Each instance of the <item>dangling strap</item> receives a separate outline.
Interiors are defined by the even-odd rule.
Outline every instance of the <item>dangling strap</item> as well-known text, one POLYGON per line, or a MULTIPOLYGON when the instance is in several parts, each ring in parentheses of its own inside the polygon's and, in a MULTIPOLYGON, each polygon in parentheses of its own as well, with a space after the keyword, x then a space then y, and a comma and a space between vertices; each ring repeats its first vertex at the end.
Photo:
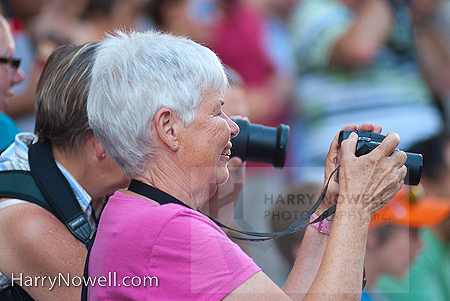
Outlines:
MULTIPOLYGON (((337 167, 331 174, 323 191, 317 201, 309 211, 307 215, 300 217, 291 224, 286 230, 279 232, 272 232, 266 233, 243 231, 231 228, 208 216, 212 220, 219 226, 228 230, 243 234, 248 236, 252 236, 257 238, 246 238, 238 237, 228 234, 230 237, 242 240, 251 241, 263 241, 275 239, 282 236, 293 233, 307 227, 310 223, 310 217, 317 209, 323 200, 326 194, 330 180, 339 167, 337 167)), ((172 196, 156 188, 142 182, 136 180, 132 180, 129 186, 128 190, 142 195, 157 202, 161 205, 171 203, 182 205, 188 208, 193 209, 172 196)), ((318 223, 334 213, 336 209, 336 204, 327 210, 311 223, 318 223)))
POLYGON ((335 173, 339 170, 338 166, 331 174, 324 189, 314 205, 308 212, 307 214, 300 217, 293 222, 286 230, 278 232, 273 232, 265 233, 244 231, 231 228, 210 217, 217 225, 228 230, 243 234, 249 236, 259 237, 257 238, 248 238, 240 237, 228 234, 228 236, 239 240, 250 241, 263 241, 272 240, 280 237, 286 235, 291 234, 298 231, 303 229, 310 224, 316 223, 321 221, 325 219, 335 213, 336 209, 336 205, 334 205, 329 208, 318 217, 318 218, 311 222, 309 222, 311 216, 317 209, 323 200, 326 194, 330 180, 335 173))

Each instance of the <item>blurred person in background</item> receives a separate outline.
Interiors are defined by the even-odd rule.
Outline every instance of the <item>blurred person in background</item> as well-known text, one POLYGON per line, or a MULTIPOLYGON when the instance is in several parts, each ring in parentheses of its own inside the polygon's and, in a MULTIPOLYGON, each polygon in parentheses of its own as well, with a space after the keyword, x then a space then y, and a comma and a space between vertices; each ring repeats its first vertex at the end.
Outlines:
POLYGON ((151 0, 148 5, 148 15, 152 22, 154 27, 160 30, 166 31, 178 36, 186 36, 195 41, 209 47, 217 29, 219 22, 223 16, 223 10, 221 4, 221 0, 151 0))
MULTIPOLYGON (((426 228, 420 230, 419 234, 423 242, 423 249, 411 267, 408 274, 400 279, 385 276, 380 278, 377 284, 377 289, 385 294, 389 300, 434 300, 439 301, 450 300, 450 257, 449 253, 450 243, 450 218, 447 213, 445 220, 440 217, 448 211, 435 209, 432 213, 437 222, 426 228)), ((435 203, 444 208, 450 204, 450 140, 447 132, 443 132, 419 142, 409 148, 411 152, 422 153, 424 162, 421 179, 422 191, 416 191, 417 198, 422 198, 417 202, 435 203)))
POLYGON ((433 18, 440 0, 423 1, 419 0, 406 1, 398 0, 302 0, 297 7, 292 19, 292 35, 299 74, 299 82, 297 87, 298 103, 301 114, 306 119, 307 135, 304 140, 309 149, 309 164, 315 166, 322 163, 325 157, 325 142, 343 124, 365 120, 384 125, 384 130, 398 132, 402 139, 400 147, 404 149, 414 143, 439 131, 443 126, 443 119, 436 100, 443 96, 450 87, 450 59, 444 37, 433 23, 433 18))
POLYGON ((61 44, 73 43, 78 44, 89 42, 96 42, 101 40, 105 34, 119 28, 135 29, 136 30, 147 29, 148 25, 143 16, 142 9, 150 0, 81 0, 77 1, 69 0, 48 0, 41 11, 31 22, 31 32, 34 39, 38 41, 38 45, 43 53, 39 54, 44 58, 48 56, 51 51, 61 44))
POLYGON ((25 80, 14 88, 14 94, 8 107, 4 112, 12 118, 13 118, 20 131, 33 132, 35 120, 34 111, 34 103, 33 99, 37 83, 39 79, 46 57, 43 60, 38 54, 38 49, 37 42, 31 32, 32 22, 34 18, 40 14, 47 1, 41 0, 35 0, 31 1, 23 0, 1 0, 0 3, 4 11, 4 15, 10 24, 16 45, 16 55, 21 58, 21 68, 25 76, 25 80))
MULTIPOLYGON (((439 7, 436 9, 436 13, 433 19, 433 23, 441 30, 446 39, 445 40, 447 48, 448 50, 450 47, 450 0, 443 0, 438 3, 439 7)), ((440 97, 443 111, 444 111, 445 123, 447 130, 450 129, 449 124, 450 126, 450 92, 446 90, 448 89, 448 85, 444 82, 440 84, 443 85, 443 89, 445 93, 440 97)))
POLYGON ((13 120, 8 116, 4 114, 4 112, 14 94, 13 91, 13 87, 24 80, 24 75, 19 69, 20 61, 21 60, 15 57, 15 44, 9 23, 7 21, 2 15, 0 9, 0 152, 7 148, 10 144, 14 142, 14 137, 19 131, 13 120))
POLYGON ((261 15, 263 32, 263 44, 269 57, 274 64, 275 68, 286 77, 293 81, 296 72, 295 65, 295 61, 292 43, 290 36, 290 29, 289 29, 292 13, 296 5, 301 0, 243 0, 250 6, 254 8, 255 12, 261 15))
MULTIPOLYGON (((362 301, 379 300, 386 300, 386 296, 380 291, 375 286, 378 279, 383 276, 388 276, 392 279, 400 279, 407 274, 410 266, 416 259, 422 248, 422 242, 419 236, 419 230, 428 227, 433 227, 438 225, 448 218, 450 211, 450 202, 440 202, 426 198, 422 199, 414 194, 417 188, 413 187, 404 186, 400 192, 381 209, 374 214, 369 229, 367 241, 366 254, 364 263, 366 275, 367 283, 362 296, 362 301)), ((429 295, 419 300, 440 300, 433 298, 429 295)), ((425 290, 422 286, 419 290, 425 290)), ((410 297, 404 300, 412 300, 410 297)), ((426 278, 429 275, 422 275, 426 278)), ((421 286, 421 282, 416 285, 421 286)))

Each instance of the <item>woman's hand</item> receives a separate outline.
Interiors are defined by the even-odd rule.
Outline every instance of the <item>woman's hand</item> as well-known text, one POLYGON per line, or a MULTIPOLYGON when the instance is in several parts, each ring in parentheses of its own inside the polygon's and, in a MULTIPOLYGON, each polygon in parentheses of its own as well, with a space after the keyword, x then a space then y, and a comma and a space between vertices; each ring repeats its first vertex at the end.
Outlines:
MULTIPOLYGON (((322 190, 322 192, 330 176, 335 169, 339 166, 341 154, 341 150, 340 146, 338 142, 340 132, 336 134, 331 144, 329 151, 325 160, 325 181, 322 190)), ((336 204, 338 199, 339 194, 338 173, 336 173, 330 181, 328 186, 327 193, 324 199, 316 212, 319 215, 327 209, 332 206, 336 204)), ((368 122, 358 126, 354 124, 345 126, 340 130, 360 130, 368 132, 373 132, 379 134, 381 133, 382 127, 379 125, 374 125, 368 122)))
POLYGON ((389 133, 379 146, 369 153, 359 157, 355 156, 356 145, 358 140, 357 135, 352 133, 348 139, 344 140, 341 144, 342 155, 340 164, 339 181, 340 191, 339 195, 338 208, 341 213, 348 213, 365 219, 369 222, 375 212, 387 203, 400 189, 403 185, 407 170, 405 164, 407 157, 406 153, 402 151, 395 151, 400 139, 396 133, 389 133))

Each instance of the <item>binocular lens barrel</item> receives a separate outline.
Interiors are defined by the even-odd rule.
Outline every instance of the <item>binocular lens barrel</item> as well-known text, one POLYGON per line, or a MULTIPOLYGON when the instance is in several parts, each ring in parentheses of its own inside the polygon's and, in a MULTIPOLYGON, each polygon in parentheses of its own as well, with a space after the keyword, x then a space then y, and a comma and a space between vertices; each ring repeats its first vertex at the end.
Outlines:
POLYGON ((283 168, 286 159, 290 127, 284 124, 281 124, 277 127, 270 127, 257 124, 251 124, 250 122, 243 120, 234 120, 238 125, 240 129, 239 134, 231 140, 233 145, 231 152, 232 152, 231 156, 238 156, 244 161, 259 162, 272 164, 276 168, 283 168))
POLYGON ((407 168, 407 172, 406 176, 404 180, 404 183, 408 185, 412 185, 416 186, 418 185, 420 181, 423 163, 423 159, 421 154, 406 152, 407 156, 407 160, 405 164, 407 168))

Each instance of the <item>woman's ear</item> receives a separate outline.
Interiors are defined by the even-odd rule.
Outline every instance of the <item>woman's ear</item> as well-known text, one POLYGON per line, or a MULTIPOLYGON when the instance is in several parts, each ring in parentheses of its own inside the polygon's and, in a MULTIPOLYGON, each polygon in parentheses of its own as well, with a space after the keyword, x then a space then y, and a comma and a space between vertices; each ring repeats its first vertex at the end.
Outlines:
POLYGON ((160 140, 164 142, 168 147, 174 151, 178 150, 179 121, 179 120, 171 109, 164 107, 157 112, 154 119, 154 127, 160 140))
POLYGON ((88 138, 93 147, 95 151, 95 156, 96 154, 97 159, 105 158, 106 156, 106 151, 102 145, 95 136, 93 133, 92 136, 88 138))

